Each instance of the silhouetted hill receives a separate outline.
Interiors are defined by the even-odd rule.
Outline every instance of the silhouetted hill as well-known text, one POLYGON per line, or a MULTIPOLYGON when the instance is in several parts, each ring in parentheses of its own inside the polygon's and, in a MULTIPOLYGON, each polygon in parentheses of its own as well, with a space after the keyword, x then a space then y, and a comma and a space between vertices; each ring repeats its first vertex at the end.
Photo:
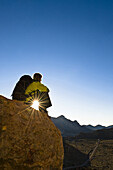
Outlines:
POLYGON ((74 121, 72 121, 66 118, 62 115, 56 118, 54 118, 52 117, 51 119, 57 128, 60 130, 63 137, 66 136, 75 136, 79 134, 81 132, 85 133, 90 132, 92 131, 86 127, 82 127, 76 120, 74 121))

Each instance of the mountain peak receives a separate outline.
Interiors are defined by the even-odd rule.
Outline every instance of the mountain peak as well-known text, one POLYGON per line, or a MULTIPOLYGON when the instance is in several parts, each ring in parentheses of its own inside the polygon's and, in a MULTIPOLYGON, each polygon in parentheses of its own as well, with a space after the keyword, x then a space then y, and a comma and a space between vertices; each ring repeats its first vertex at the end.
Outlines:
POLYGON ((64 115, 60 115, 60 116, 56 118, 65 118, 66 119, 64 115))
POLYGON ((60 115, 60 116, 56 118, 52 117, 51 118, 51 119, 56 126, 61 132, 62 136, 75 136, 82 132, 83 133, 87 133, 93 131, 99 130, 107 128, 113 128, 113 125, 107 127, 97 124, 99 125, 93 126, 91 124, 87 125, 80 125, 77 120, 71 121, 73 120, 67 119, 64 115, 60 115))
POLYGON ((73 123, 79 125, 80 127, 80 125, 77 120, 74 120, 73 123))

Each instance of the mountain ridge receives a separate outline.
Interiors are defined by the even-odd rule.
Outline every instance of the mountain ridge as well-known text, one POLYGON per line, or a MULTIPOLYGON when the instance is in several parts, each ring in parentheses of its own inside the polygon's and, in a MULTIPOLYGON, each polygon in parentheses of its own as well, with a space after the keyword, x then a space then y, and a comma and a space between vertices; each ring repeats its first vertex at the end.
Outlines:
POLYGON ((106 129, 113 128, 113 125, 107 126, 103 126, 99 124, 95 126, 91 125, 92 124, 86 125, 80 125, 77 120, 71 121, 71 120, 66 118, 64 115, 61 115, 56 118, 54 117, 51 117, 52 122, 54 123, 56 127, 60 130, 63 137, 70 136, 76 136, 80 134, 81 133, 89 133, 93 131, 101 130, 102 129, 106 129))

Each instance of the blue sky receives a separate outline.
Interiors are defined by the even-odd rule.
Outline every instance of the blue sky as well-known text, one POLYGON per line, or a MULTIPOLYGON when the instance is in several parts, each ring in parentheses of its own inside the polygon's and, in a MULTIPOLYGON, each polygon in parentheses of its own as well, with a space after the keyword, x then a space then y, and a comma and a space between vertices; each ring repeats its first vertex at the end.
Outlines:
POLYGON ((72 120, 76 120, 81 124, 88 124, 97 125, 95 124, 109 125, 113 124, 113 0, 34 0, 1 0, 0 4, 0 77, 1 81, 0 86, 0 94, 10 98, 13 89, 16 83, 22 75, 27 74, 32 76, 35 72, 39 72, 43 74, 43 83, 50 88, 50 94, 53 106, 48 109, 50 115, 56 117, 62 114, 66 117, 72 120))

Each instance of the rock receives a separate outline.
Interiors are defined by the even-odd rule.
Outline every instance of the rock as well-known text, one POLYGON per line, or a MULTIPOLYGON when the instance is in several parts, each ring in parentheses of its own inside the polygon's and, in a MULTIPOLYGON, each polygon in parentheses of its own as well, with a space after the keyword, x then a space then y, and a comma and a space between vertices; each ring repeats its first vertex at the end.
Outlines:
POLYGON ((61 170, 63 165, 63 159, 64 155, 63 144, 61 135, 60 131, 59 131, 48 117, 46 113, 44 113, 37 111, 20 101, 12 100, 4 98, 6 97, 0 96, 0 169, 11 170, 61 170))

